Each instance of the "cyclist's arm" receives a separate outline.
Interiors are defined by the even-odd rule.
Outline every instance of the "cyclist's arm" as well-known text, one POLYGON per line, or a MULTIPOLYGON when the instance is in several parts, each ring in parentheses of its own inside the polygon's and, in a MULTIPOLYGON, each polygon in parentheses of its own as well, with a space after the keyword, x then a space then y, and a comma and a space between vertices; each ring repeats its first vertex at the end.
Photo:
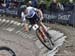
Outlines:
POLYGON ((38 10, 39 14, 40 12, 41 20, 40 18, 41 22, 40 23, 43 28, 47 31, 48 30, 46 26, 44 25, 42 21, 43 19, 43 14, 41 10, 38 10))
POLYGON ((25 15, 23 11, 21 14, 21 18, 23 22, 26 20, 25 17, 25 15))
POLYGON ((25 24, 26 20, 26 16, 24 12, 22 12, 21 15, 22 22, 24 22, 25 24))
POLYGON ((26 22, 26 14, 25 16, 24 12, 22 12, 21 15, 22 20, 24 24, 25 31, 27 32, 28 30, 28 24, 26 22))
POLYGON ((43 15, 42 11, 38 9, 38 10, 40 17, 41 22, 43 19, 43 15))
POLYGON ((36 13, 37 11, 40 17, 41 22, 43 19, 43 14, 41 10, 39 9, 35 9, 36 13))

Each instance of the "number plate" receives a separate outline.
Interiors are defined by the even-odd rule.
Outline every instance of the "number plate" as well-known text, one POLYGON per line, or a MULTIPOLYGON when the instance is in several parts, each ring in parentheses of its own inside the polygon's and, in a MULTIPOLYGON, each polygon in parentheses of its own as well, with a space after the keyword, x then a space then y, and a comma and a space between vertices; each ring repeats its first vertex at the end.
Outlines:
POLYGON ((32 28, 34 28, 32 29, 36 31, 39 27, 36 23, 35 26, 34 24, 32 28))

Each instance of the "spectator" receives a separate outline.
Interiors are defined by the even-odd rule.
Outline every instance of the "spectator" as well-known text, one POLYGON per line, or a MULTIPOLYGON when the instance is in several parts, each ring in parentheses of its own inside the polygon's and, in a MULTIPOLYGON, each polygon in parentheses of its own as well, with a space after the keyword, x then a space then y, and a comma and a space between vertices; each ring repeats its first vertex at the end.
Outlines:
POLYGON ((6 3, 4 3, 3 2, 2 7, 6 7, 6 3))
POLYGON ((4 3, 0 1, 0 8, 5 8, 6 7, 6 3, 4 3))
POLYGON ((60 10, 64 10, 64 8, 62 4, 58 2, 56 1, 58 0, 52 0, 52 2, 49 7, 50 11, 53 12, 58 12, 60 10))
POLYGON ((27 4, 27 6, 32 6, 32 1, 29 1, 27 4))
POLYGON ((38 0, 32 0, 32 6, 36 8, 38 8, 38 0))
POLYGON ((2 8, 3 1, 0 0, 0 8, 2 8))
POLYGON ((46 11, 46 3, 43 1, 42 0, 39 6, 39 9, 43 10, 42 11, 43 13, 45 9, 46 11))
POLYGON ((59 11, 64 11, 64 8, 63 3, 62 5, 59 1, 57 5, 59 9, 59 11))
POLYGON ((49 7, 50 11, 55 12, 57 12, 58 11, 57 2, 56 0, 52 0, 52 2, 49 7))
POLYGON ((2 8, 2 3, 0 3, 0 8, 2 8))
POLYGON ((67 3, 63 3, 65 10, 66 11, 72 11, 74 8, 73 0, 69 0, 69 2, 67 3))

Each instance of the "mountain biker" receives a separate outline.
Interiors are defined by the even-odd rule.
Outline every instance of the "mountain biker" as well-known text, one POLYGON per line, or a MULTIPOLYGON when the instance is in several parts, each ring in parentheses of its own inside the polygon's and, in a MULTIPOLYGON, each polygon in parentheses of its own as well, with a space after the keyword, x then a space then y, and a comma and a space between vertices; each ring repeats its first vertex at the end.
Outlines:
POLYGON ((35 24, 37 21, 38 23, 38 21, 43 19, 43 15, 42 11, 36 8, 32 7, 31 3, 29 3, 28 2, 27 7, 26 6, 21 14, 21 15, 23 22, 25 22, 25 31, 28 31, 28 25, 27 27, 28 24, 26 22, 27 20, 25 19, 28 19, 31 25, 35 24), (40 15, 40 17, 38 16, 39 15, 40 15), (38 13, 38 15, 37 14, 38 13))
MULTIPOLYGON (((28 26, 27 22, 26 24, 27 20, 25 19, 28 19, 31 25, 33 25, 39 22, 42 27, 47 31, 47 29, 43 23, 42 22, 43 18, 43 14, 41 10, 36 8, 32 7, 32 5, 33 4, 29 3, 28 2, 27 7, 24 8, 24 10, 21 15, 23 19, 24 24, 25 23, 24 27, 26 32, 28 32, 29 31, 28 26)), ((46 36, 41 27, 40 26, 40 31, 41 31, 44 37, 46 37, 46 36)))

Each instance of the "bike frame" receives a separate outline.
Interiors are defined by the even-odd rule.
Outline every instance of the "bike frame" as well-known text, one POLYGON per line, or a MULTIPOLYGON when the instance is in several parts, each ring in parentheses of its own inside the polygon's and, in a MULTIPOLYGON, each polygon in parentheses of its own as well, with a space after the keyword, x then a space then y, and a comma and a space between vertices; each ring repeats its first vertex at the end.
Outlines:
MULTIPOLYGON (((45 34, 47 30, 47 28, 42 22, 38 22, 40 23, 37 23, 38 27, 37 31, 38 30, 41 32, 39 34, 41 35, 41 39, 44 41, 46 38, 45 39, 46 35, 45 34)), ((34 26, 34 25, 33 24, 33 26, 34 26)))
POLYGON ((51 37, 48 32, 48 28, 42 23, 38 23, 35 25, 36 24, 32 25, 36 27, 33 27, 37 29, 35 30, 38 38, 41 42, 47 49, 52 50, 54 45, 54 44, 51 39, 51 37), (49 45, 48 46, 48 44, 49 44, 49 45))

